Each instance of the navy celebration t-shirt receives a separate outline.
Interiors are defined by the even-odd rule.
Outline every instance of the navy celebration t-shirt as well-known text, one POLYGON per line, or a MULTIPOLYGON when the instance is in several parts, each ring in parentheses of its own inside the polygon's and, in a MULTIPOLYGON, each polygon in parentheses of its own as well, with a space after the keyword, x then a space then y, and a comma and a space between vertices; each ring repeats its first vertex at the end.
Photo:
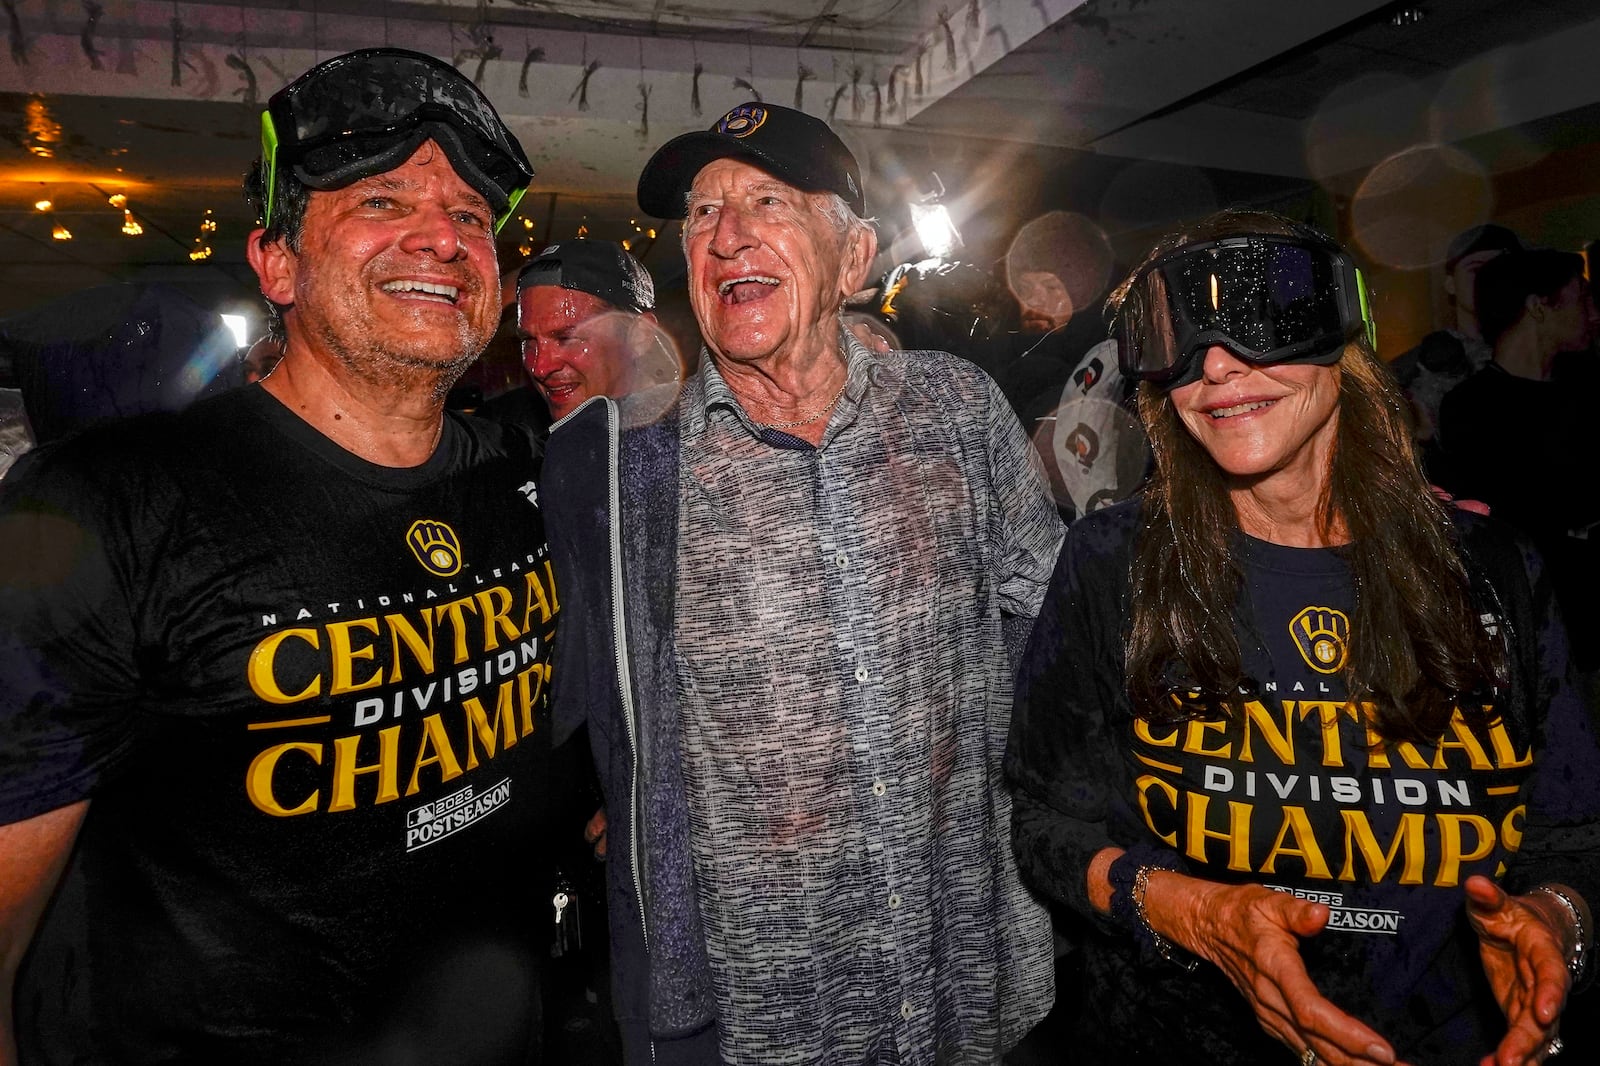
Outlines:
POLYGON ((1572 688, 1563 636, 1537 563, 1493 524, 1467 514, 1457 520, 1475 586, 1487 588, 1479 624, 1509 638, 1513 662, 1499 722, 1470 729, 1458 713, 1436 743, 1383 742, 1370 731, 1370 710, 1351 703, 1341 672, 1358 633, 1351 572, 1340 549, 1299 549, 1236 536, 1233 553, 1243 575, 1235 628, 1243 665, 1242 711, 1214 721, 1150 722, 1131 713, 1123 668, 1132 559, 1142 504, 1138 500, 1087 517, 1071 529, 1023 664, 1007 759, 1017 796, 1019 863, 1036 885, 1083 914, 1087 1004, 1075 1036, 1086 1054, 1131 1062, 1273 1061, 1284 1054, 1220 970, 1205 964, 1192 974, 1163 960, 1143 960, 1129 932, 1095 913, 1087 900, 1085 871, 1102 848, 1154 847, 1183 872, 1209 881, 1258 885, 1323 903, 1331 909, 1328 927, 1299 947, 1310 977, 1324 997, 1384 1035, 1407 1062, 1472 1062, 1493 1048, 1504 1028, 1465 916, 1463 883, 1474 873, 1497 878, 1513 893, 1545 881, 1565 882, 1584 895, 1600 886, 1600 757, 1594 720, 1572 688))
POLYGON ((260 388, 248 387, 172 415, 113 424, 37 453, 5 482, 0 508, 0 821, 15 821, 88 797, 91 802, 73 862, 20 980, 15 1017, 25 1061, 267 1063, 429 1061, 501 1064, 527 1061, 538 1040, 536 957, 547 916, 536 877, 545 820, 546 696, 560 598, 544 545, 537 444, 524 432, 448 415, 435 456, 415 469, 377 467, 334 445, 260 388))

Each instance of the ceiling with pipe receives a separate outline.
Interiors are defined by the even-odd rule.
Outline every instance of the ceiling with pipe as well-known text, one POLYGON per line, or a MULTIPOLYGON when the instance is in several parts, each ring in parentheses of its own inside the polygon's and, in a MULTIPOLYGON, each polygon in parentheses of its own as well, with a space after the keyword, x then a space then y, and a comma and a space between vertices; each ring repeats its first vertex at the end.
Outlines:
POLYGON ((1449 147, 1494 138, 1531 158, 1562 139, 1599 140, 1600 79, 1583 73, 1600 53, 1600 13, 1591 0, 1423 0, 1415 4, 1333 0, 801 0, 767 6, 711 4, 708 0, 209 0, 4 0, 6 47, 0 70, 0 316, 110 280, 164 281, 248 303, 254 290, 241 250, 251 223, 238 192, 239 179, 258 150, 258 114, 267 96, 315 61, 352 48, 388 43, 445 57, 483 87, 526 148, 538 175, 502 250, 578 232, 633 241, 654 269, 672 256, 677 229, 640 216, 632 195, 638 172, 654 147, 752 97, 803 108, 832 122, 863 162, 870 209, 890 226, 938 171, 959 221, 996 202, 1046 203, 1041 183, 1112 233, 1137 223, 1100 202, 1072 204, 1075 172, 1148 176, 1122 199, 1186 205, 1185 175, 1208 174, 1212 200, 1244 190, 1318 187, 1347 201, 1421 169, 1453 166, 1449 147))

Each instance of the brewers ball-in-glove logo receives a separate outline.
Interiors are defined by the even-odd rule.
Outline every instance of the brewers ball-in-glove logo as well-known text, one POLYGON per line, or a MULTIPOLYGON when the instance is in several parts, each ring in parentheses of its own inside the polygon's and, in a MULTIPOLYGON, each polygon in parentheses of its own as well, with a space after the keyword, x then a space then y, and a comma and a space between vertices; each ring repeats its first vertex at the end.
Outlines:
POLYGON ((767 109, 759 105, 747 104, 738 107, 727 113, 717 124, 717 132, 736 138, 743 138, 753 133, 764 124, 768 116, 767 109))
POLYGON ((1324 674, 1336 674, 1346 662, 1348 651, 1349 620, 1343 612, 1328 607, 1308 606, 1295 615, 1289 624, 1291 636, 1304 661, 1314 670, 1324 674))
POLYGON ((434 520, 420 519, 412 524, 407 534, 407 543, 422 566, 431 573, 440 577, 450 577, 459 572, 462 565, 462 553, 459 539, 451 527, 446 523, 434 520))

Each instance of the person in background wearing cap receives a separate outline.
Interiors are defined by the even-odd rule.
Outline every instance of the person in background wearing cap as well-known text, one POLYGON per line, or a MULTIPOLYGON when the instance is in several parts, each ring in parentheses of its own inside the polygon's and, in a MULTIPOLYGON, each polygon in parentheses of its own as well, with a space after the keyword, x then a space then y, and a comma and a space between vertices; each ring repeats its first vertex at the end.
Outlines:
POLYGON ((368 49, 324 61, 274 95, 263 118, 263 153, 245 187, 264 224, 249 236, 248 255, 286 343, 271 376, 174 414, 113 423, 33 453, 0 494, 0 772, 0 1063, 439 1063, 509 1066, 539 1058, 538 958, 549 939, 551 897, 536 892, 547 750, 542 706, 558 605, 539 511, 539 446, 529 433, 443 412, 443 397, 495 328, 500 302, 493 234, 533 175, 525 155, 484 96, 446 62, 402 50, 368 49))
POLYGON ((615 999, 629 1063, 994 1063, 1048 1012, 1054 991, 1049 917, 1021 884, 1009 846, 1010 801, 999 768, 1013 687, 1007 640, 1027 633, 1053 565, 1063 530, 1016 418, 995 384, 973 365, 941 352, 870 352, 841 326, 841 304, 861 287, 876 251, 855 160, 825 123, 795 110, 753 102, 661 147, 640 176, 639 205, 653 217, 683 217, 690 298, 706 355, 663 417, 647 393, 583 406, 551 433, 546 468, 550 529, 566 615, 556 666, 556 728, 586 715, 610 814, 608 871, 615 999))
POLYGON ((1511 229, 1491 223, 1464 230, 1452 240, 1445 255, 1443 287, 1454 318, 1452 326, 1427 334, 1418 345, 1392 360, 1389 365, 1413 408, 1417 438, 1424 442, 1424 456, 1433 477, 1449 476, 1441 467, 1436 440, 1442 396, 1491 361, 1491 350, 1481 334, 1475 300, 1475 279, 1480 268, 1503 252, 1523 250, 1523 243, 1511 229))
POLYGON ((564 417, 593 395, 618 397, 678 378, 676 359, 660 342, 654 312, 654 285, 644 266, 618 243, 585 238, 549 245, 523 268, 517 280, 517 332, 525 368, 548 405, 552 421, 564 417))

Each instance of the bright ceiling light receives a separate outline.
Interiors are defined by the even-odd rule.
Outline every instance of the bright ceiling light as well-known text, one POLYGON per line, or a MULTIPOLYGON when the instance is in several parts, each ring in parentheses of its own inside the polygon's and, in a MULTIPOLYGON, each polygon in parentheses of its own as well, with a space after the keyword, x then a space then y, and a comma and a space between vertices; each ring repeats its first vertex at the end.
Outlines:
POLYGON ((247 331, 247 322, 245 316, 236 314, 221 314, 220 317, 223 323, 231 332, 235 340, 236 347, 243 348, 248 344, 247 331))
POLYGON ((912 223, 928 256, 937 259, 947 259, 961 244, 961 239, 951 219, 948 209, 943 204, 925 204, 911 203, 910 208, 912 223))

